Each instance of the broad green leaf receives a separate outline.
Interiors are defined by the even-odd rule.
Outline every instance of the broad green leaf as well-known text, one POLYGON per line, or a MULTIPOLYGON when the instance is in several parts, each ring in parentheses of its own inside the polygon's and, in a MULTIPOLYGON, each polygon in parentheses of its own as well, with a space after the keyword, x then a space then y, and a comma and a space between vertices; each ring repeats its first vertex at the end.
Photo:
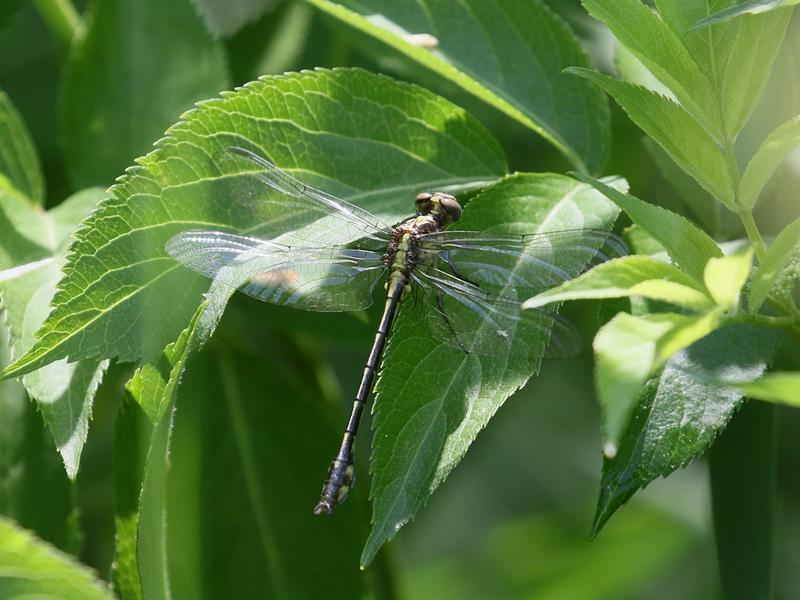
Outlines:
POLYGON ((656 78, 653 74, 627 47, 617 41, 614 51, 614 56, 616 69, 621 79, 630 83, 644 87, 661 95, 669 98, 677 102, 677 99, 669 88, 656 78))
POLYGON ((62 600, 113 600, 114 596, 104 583, 97 576, 75 560, 72 556, 65 554, 39 539, 10 520, 0 516, 0 598, 58 598, 62 600))
POLYGON ((9 183, 33 202, 40 205, 44 200, 44 182, 38 156, 32 140, 22 119, 5 92, 0 91, 0 188, 4 187, 9 183), (7 179, 7 183, 2 180, 7 179))
POLYGON ((725 598, 732 600, 750 600, 756 598, 772 598, 776 538, 775 525, 777 513, 777 461, 778 457, 776 407, 760 403, 746 402, 712 446, 708 457, 714 529, 721 583, 725 598))
POLYGON ((249 23, 256 20, 274 5, 278 3, 278 0, 192 0, 197 11, 202 18, 208 30, 213 36, 225 38, 231 36, 249 23))
POLYGON ((678 104, 650 90, 583 68, 571 68, 567 71, 592 81, 612 96, 634 122, 659 144, 678 165, 718 200, 730 208, 734 205, 735 193, 729 170, 720 147, 701 125, 678 104))
POLYGON ((668 358, 706 336, 719 327, 723 315, 721 310, 717 309, 688 318, 677 324, 662 337, 657 342, 656 366, 661 366, 668 358))
POLYGON ((643 141, 645 147, 664 177, 670 183, 701 226, 715 239, 729 239, 732 233, 741 228, 741 223, 734 213, 719 202, 690 175, 681 169, 663 148, 651 138, 645 137, 643 141))
POLYGON ((748 397, 769 402, 781 403, 793 406, 800 406, 800 373, 792 372, 771 372, 752 382, 742 384, 738 386, 748 397))
POLYGON ((670 303, 694 310, 704 310, 712 307, 713 303, 700 285, 691 277, 673 265, 647 256, 634 255, 611 260, 595 267, 577 278, 543 292, 525 302, 523 307, 529 309, 569 300, 630 297, 638 296, 670 303))
POLYGON ((178 391, 167 477, 167 544, 169 580, 173 598, 220 598, 229 596, 232 588, 242 598, 365 598, 365 578, 358 568, 358 555, 365 531, 366 514, 363 509, 365 487, 357 483, 348 501, 338 508, 334 518, 322 518, 312 513, 329 461, 341 438, 344 417, 336 410, 336 418, 315 394, 310 394, 293 371, 280 366, 259 347, 252 356, 215 343, 191 361, 178 391))
MULTIPOLYGON (((638 225, 634 224, 625 228, 623 232, 623 238, 630 248, 633 254, 650 255, 648 256, 659 258, 663 257, 667 259, 667 254, 664 248, 653 236, 638 225)), ((693 285, 698 285, 696 284, 693 279, 693 285)))
MULTIPOLYGON (((210 282, 182 266, 165 253, 164 244, 176 233, 193 228, 214 228, 269 237, 314 224, 305 213, 287 224, 287 214, 265 185, 262 204, 241 191, 243 168, 226 149, 232 144, 247 145, 310 183, 364 207, 389 223, 413 213, 413 198, 420 190, 475 186, 495 179, 507 170, 497 143, 474 119, 450 103, 418 87, 356 69, 343 69, 267 77, 218 99, 204 103, 169 131, 169 136, 111 189, 112 198, 102 203, 76 237, 50 315, 35 347, 4 372, 5 377, 24 374, 60 358, 117 357, 122 361, 153 358, 187 326, 210 282)), ((326 231, 320 242, 349 242, 347 231, 337 228, 326 231)))
POLYGON ((599 172, 606 162, 610 148, 608 107, 606 101, 584 82, 572 81, 562 71, 569 66, 589 66, 585 54, 567 25, 540 0, 521 2, 515 0, 414 3, 379 0, 306 0, 321 10, 356 29, 374 37, 538 133, 555 146, 581 171, 599 172))
POLYGON ((746 168, 741 180, 739 202, 743 208, 750 210, 754 207, 762 190, 785 157, 796 147, 800 144, 800 115, 780 126, 769 135, 763 143, 746 168))
POLYGON ((213 96, 228 87, 225 60, 221 47, 212 41, 188 0, 164 2, 157 0, 104 0, 96 3, 86 34, 73 50, 65 72, 60 110, 60 126, 68 174, 74 187, 79 188, 95 185, 109 186, 135 158, 148 151, 160 134, 196 101, 213 96))
POLYGON ((743 399, 744 393, 736 386, 758 379, 764 372, 774 353, 778 341, 775 332, 748 325, 734 325, 719 329, 670 358, 659 375, 648 381, 639 397, 636 410, 614 458, 604 460, 601 488, 592 534, 597 534, 612 514, 638 490, 658 477, 666 476, 704 452, 724 427, 743 399))
POLYGON ((731 21, 715 26, 699 30, 694 27, 695 22, 734 3, 734 0, 716 0, 712 2, 697 2, 693 0, 657 0, 657 5, 665 20, 685 44, 693 58, 709 76, 720 108, 725 139, 733 142, 748 120, 764 90, 792 12, 787 10, 731 21))
POLYGON ((166 568, 166 479, 169 462, 168 454, 177 389, 184 372, 190 353, 197 348, 198 320, 206 305, 202 303, 189 326, 181 333, 176 342, 168 345, 158 361, 143 365, 126 385, 128 391, 117 419, 114 453, 117 494, 116 519, 116 552, 114 564, 114 585, 125 598, 167 598, 171 596, 166 568))
POLYGON ((616 454, 619 441, 627 426, 640 389, 651 373, 656 363, 656 343, 663 335, 687 317, 670 313, 646 315, 638 317, 624 313, 620 313, 599 330, 593 341, 595 357, 595 383, 599 400, 603 408, 604 455, 612 459, 616 454))
POLYGON ((580 180, 592 185, 621 208, 635 224, 639 225, 663 246, 672 260, 698 282, 702 281, 705 266, 708 259, 722 255, 720 248, 708 235, 684 218, 663 208, 649 204, 631 195, 620 192, 598 180, 581 175, 574 175, 580 180))
MULTIPOLYGON (((537 372, 549 335, 544 331, 535 335, 513 335, 510 346, 501 346, 494 355, 467 353, 436 341, 420 327, 424 318, 411 302, 402 307, 389 341, 375 395, 371 495, 373 502, 373 527, 362 554, 362 564, 369 564, 380 547, 420 510, 431 494, 459 462, 477 435, 508 397, 537 372)), ((557 175, 518 174, 501 181, 469 202, 458 228, 513 233, 532 233, 554 229, 592 228, 610 229, 619 210, 591 188, 557 175)))
MULTIPOLYGON (((35 332, 45 320, 61 273, 64 252, 72 232, 104 195, 101 190, 87 190, 69 198, 47 213, 12 194, 0 192, 0 213, 8 217, 0 221, 0 243, 10 264, 0 275, 0 290, 11 335, 12 357, 19 357, 33 346, 35 332)), ((68 475, 72 480, 76 476, 83 446, 86 440, 94 395, 107 366, 107 361, 90 359, 71 363, 60 360, 24 377, 22 381, 29 394, 37 403, 52 434, 68 475)))
POLYGON ((750 273, 753 259, 753 252, 751 247, 743 252, 717 258, 710 258, 705 268, 704 275, 704 283, 711 296, 720 307, 729 311, 734 310, 738 306, 740 293, 750 273))
MULTIPOLYGON (((78 534, 74 502, 74 493, 53 443, 33 402, 29 400, 21 383, 14 381, 0 382, 0 477, 3 492, 0 496, 0 513, 15 520, 20 525, 35 532, 37 536, 66 551, 77 551, 78 534)), ((2 323, 4 316, 0 313, 0 367, 7 363, 10 351, 7 346, 8 332, 2 323)))
MULTIPOLYGON (((625 46, 664 84, 675 94, 681 104, 701 125, 694 125, 701 131, 704 127, 719 139, 721 127, 717 96, 711 82, 678 37, 660 17, 640 0, 582 0, 584 5, 592 16, 606 24, 621 43, 625 46)), ((642 111, 651 111, 652 107, 639 106, 642 111)))
POLYGON ((771 11, 785 7, 790 7, 800 3, 800 0, 743 0, 734 5, 719 12, 711 15, 697 22, 694 26, 695 29, 705 28, 743 15, 755 15, 771 11))

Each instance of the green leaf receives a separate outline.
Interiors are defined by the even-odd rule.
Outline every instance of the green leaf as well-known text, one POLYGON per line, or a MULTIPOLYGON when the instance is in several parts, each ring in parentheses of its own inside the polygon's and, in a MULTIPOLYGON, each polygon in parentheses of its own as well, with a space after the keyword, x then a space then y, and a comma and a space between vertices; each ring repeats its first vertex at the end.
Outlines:
POLYGON ((160 134, 196 101, 213 96, 228 87, 225 60, 221 47, 212 41, 187 0, 164 3, 157 0, 105 0, 95 4, 86 34, 73 49, 65 74, 60 110, 60 127, 68 173, 74 187, 79 188, 95 185, 109 186, 133 159, 148 151, 160 134))
POLYGON ((690 317, 673 314, 656 314, 637 317, 624 313, 620 313, 598 331, 593 343, 595 358, 595 382, 599 400, 603 408, 604 455, 612 459, 616 455, 619 441, 630 419, 639 390, 651 373, 656 363, 656 344, 661 337, 678 323, 690 317))
POLYGON ((793 406, 800 406, 800 373, 792 372, 771 372, 752 382, 741 384, 738 387, 751 398, 770 402, 781 403, 793 406))
POLYGON ((694 29, 699 29, 711 26, 744 15, 755 15, 799 4, 800 0, 744 0, 726 9, 713 14, 695 23, 694 29))
POLYGON ((3 178, 7 179, 10 184, 34 203, 41 204, 44 200, 44 182, 37 153, 29 133, 21 117, 6 94, 0 91, 0 189, 5 186, 3 178))
POLYGON ((747 402, 734 417, 709 452, 709 465, 715 538, 721 580, 725 598, 732 600, 748 600, 756 598, 772 598, 775 546, 777 450, 777 424, 775 407, 759 403, 747 402))
POLYGON ((581 171, 599 172, 606 162, 610 148, 608 107, 604 98, 584 82, 572 81, 561 71, 570 65, 588 66, 588 62, 574 35, 560 18, 539 0, 520 2, 513 0, 486 2, 482 0, 466 0, 456 3, 385 2, 378 0, 306 0, 321 10, 356 29, 374 37, 538 133, 555 146, 581 171))
POLYGON ((208 30, 213 36, 225 38, 231 36, 248 24, 258 19, 268 10, 274 7, 278 0, 192 0, 195 8, 203 20, 208 30))
MULTIPOLYGON (((4 490, 0 497, 0 513, 15 520, 20 525, 35 532, 39 537, 66 551, 76 551, 78 538, 77 523, 75 512, 74 493, 52 441, 33 402, 29 400, 21 383, 14 381, 0 382, 0 448, 0 479, 4 490)), ((0 315, 0 367, 7 363, 9 349, 6 345, 8 334, 0 315)))
MULTIPOLYGON (((417 514, 431 494, 459 462, 477 435, 507 398, 537 372, 549 335, 545 330, 535 335, 515 335, 509 347, 501 346, 494 355, 469 354, 436 341, 419 329, 422 316, 412 302, 402 307, 388 344, 375 396, 371 494, 373 501, 373 527, 362 554, 362 564, 368 564, 381 546, 417 514)), ((533 233, 550 229, 596 228, 609 230, 618 213, 617 208, 592 189, 557 175, 518 174, 503 180, 468 203, 458 228, 514 233, 533 233)))
MULTIPOLYGON (((5 377, 24 374, 60 358, 117 357, 122 361, 153 358, 187 326, 210 282, 183 267, 166 254, 163 244, 178 232, 193 228, 218 228, 267 237, 287 232, 286 213, 276 201, 254 206, 240 187, 241 163, 232 160, 226 149, 232 144, 247 145, 313 184, 366 208, 388 222, 395 222, 413 212, 413 197, 420 190, 477 185, 502 175, 507 167, 495 139, 461 109, 423 89, 359 70, 343 69, 267 77, 216 100, 206 102, 169 131, 169 135, 110 191, 114 194, 85 223, 71 249, 50 317, 42 328, 37 345, 4 372, 5 377)), ((345 242, 346 231, 330 230, 330 241, 345 242)), ((293 227, 308 224, 308 216, 299 215, 293 227)))
POLYGON ((660 207, 649 204, 631 195, 620 192, 595 179, 581 175, 574 175, 580 180, 592 185, 621 208, 635 224, 639 225, 661 244, 675 263, 694 278, 698 283, 702 281, 706 263, 710 258, 722 256, 722 252, 714 241, 706 234, 683 217, 660 207))
POLYGON ((714 2, 696 2, 692 0, 657 0, 657 5, 664 18, 683 42, 696 62, 706 72, 713 83, 716 99, 720 108, 725 139, 732 143, 747 122, 764 90, 787 27, 791 11, 781 11, 724 23, 720 25, 700 30, 693 26, 695 22, 724 7, 733 4, 733 0, 718 0, 714 2))
POLYGON ((800 250, 800 217, 785 227, 769 246, 763 260, 756 270, 753 280, 748 304, 750 312, 757 312, 761 307, 783 271, 790 262, 794 254, 800 250))
POLYGON ((662 147, 651 138, 645 137, 642 142, 666 180, 670 183, 701 226, 713 239, 729 239, 734 232, 741 228, 741 223, 733 212, 720 203, 691 176, 681 169, 662 147))
POLYGON ((634 122, 658 143, 683 170, 691 175, 697 182, 722 203, 730 208, 734 207, 734 189, 727 164, 719 145, 696 120, 679 105, 669 99, 647 89, 583 68, 569 68, 569 72, 594 82, 612 96, 634 122))
POLYGON ((753 248, 749 248, 736 254, 715 258, 710 258, 706 265, 704 273, 704 281, 707 289, 717 305, 726 310, 733 310, 738 306, 740 293, 750 273, 753 259, 753 248))
POLYGON ((169 465, 169 447, 177 389, 184 372, 190 353, 197 348, 198 320, 207 305, 201 304, 189 325, 174 343, 168 345, 158 361, 140 367, 126 386, 128 393, 117 417, 114 453, 117 496, 116 517, 116 552, 114 564, 114 585, 125 598, 170 598, 168 575, 166 571, 166 478, 169 465))
POLYGON ((139 504, 149 443, 153 429, 153 425, 130 394, 124 394, 119 406, 114 424, 113 445, 114 487, 114 555, 111 567, 111 578, 114 591, 124 600, 142 600, 142 590, 137 552, 139 513, 139 504))
POLYGON ((638 296, 670 303, 694 310, 702 310, 710 308, 714 305, 701 286, 688 275, 674 266, 651 257, 634 255, 615 259, 601 264, 572 280, 543 292, 525 302, 523 306, 528 309, 569 300, 630 297, 638 296))
POLYGON ((259 346, 253 355, 237 352, 216 343, 192 360, 179 387, 167 476, 167 547, 171 598, 219 598, 229 596, 232 584, 242 598, 359 598, 367 596, 364 575, 358 571, 358 555, 365 531, 362 488, 357 484, 347 503, 338 508, 335 518, 322 518, 312 513, 331 454, 341 439, 342 418, 302 386, 293 369, 282 366, 259 346))
POLYGON ((639 397, 636 410, 614 458, 604 460, 601 488, 592 534, 597 534, 612 514, 638 490, 659 476, 666 476, 704 452, 726 424, 745 396, 737 385, 758 379, 764 372, 774 353, 778 341, 775 332, 748 325, 735 325, 719 329, 670 358, 659 375, 648 381, 639 397))
POLYGON ((0 564, 4 566, 0 574, 0 597, 9 598, 57 598, 65 600, 113 600, 114 596, 104 583, 84 566, 79 564, 73 557, 65 554, 37 538, 8 519, 0 516, 0 564))
MULTIPOLYGON (((681 104, 701 125, 695 125, 699 129, 707 128, 715 137, 721 131, 718 99, 711 82, 678 37, 658 15, 640 0, 582 0, 584 5, 592 16, 606 24, 621 43, 625 46, 663 83, 675 94, 681 104)), ((640 106, 644 112, 653 108, 640 106)))
MULTIPOLYGON (((0 244, 5 252, 9 268, 0 272, 0 291, 11 336, 12 357, 19 357, 33 346, 35 332, 48 316, 50 303, 61 275, 60 265, 71 233, 103 196, 101 190, 86 190, 69 198, 57 207, 46 213, 13 195, 0 192, 0 211, 6 218, 0 220, 0 244)), ((70 363, 62 359, 34 373, 27 374, 22 381, 29 394, 37 403, 59 449, 68 476, 74 480, 78 470, 82 449, 86 439, 94 396, 108 363, 97 358, 70 363)))
POLYGON ((783 160, 800 142, 800 115, 775 129, 765 140, 746 168, 741 180, 739 201, 742 207, 748 210, 752 210, 756 203, 762 190, 783 160))

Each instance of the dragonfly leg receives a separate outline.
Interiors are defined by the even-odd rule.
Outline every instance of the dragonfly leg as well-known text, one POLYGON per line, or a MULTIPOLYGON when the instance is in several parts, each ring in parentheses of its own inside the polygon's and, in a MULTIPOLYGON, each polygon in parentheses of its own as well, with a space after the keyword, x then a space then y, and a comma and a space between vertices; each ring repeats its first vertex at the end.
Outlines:
POLYGON ((449 252, 440 252, 440 257, 448 266, 455 277, 480 289, 480 284, 465 277, 456 266, 450 257, 449 252))
POLYGON ((468 354, 470 353, 461 342, 455 329, 446 311, 444 304, 444 295, 441 291, 437 290, 435 294, 436 303, 437 307, 437 311, 447 326, 451 334, 461 350, 468 354))

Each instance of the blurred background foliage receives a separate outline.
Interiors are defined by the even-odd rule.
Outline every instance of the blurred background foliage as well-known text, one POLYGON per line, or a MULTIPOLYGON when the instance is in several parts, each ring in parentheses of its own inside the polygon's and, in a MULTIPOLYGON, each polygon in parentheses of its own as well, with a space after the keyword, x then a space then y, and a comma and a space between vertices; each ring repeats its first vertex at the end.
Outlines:
MULTIPOLYGON (((713 598, 718 594, 706 467, 700 460, 635 496, 592 543, 588 539, 601 469, 600 416, 592 384, 592 362, 587 342, 583 356, 544 363, 541 375, 510 399, 411 527, 405 527, 365 576, 369 585, 400 598, 469 598, 624 599, 713 598)), ((429 87, 475 115, 501 142, 512 170, 565 172, 572 167, 548 143, 500 113, 365 36, 360 36, 301 1, 273 1, 261 17, 223 41, 231 84, 241 85, 264 74, 318 67, 357 66, 429 87)), ((287 399, 280 412, 261 407, 251 418, 276 419, 291 431, 314 435, 303 426, 311 405, 299 397, 328 399, 331 419, 337 420, 337 403, 345 410, 359 377, 376 318, 296 312, 265 305, 237 294, 217 334, 229 344, 256 348, 262 360, 283 376, 297 403, 287 399)), ((68 50, 52 33, 31 2, 4 0, 0 16, 0 88, 10 96, 30 129, 43 163, 49 207, 73 192, 58 137, 59 87, 68 50)), ((48 538, 62 548, 79 549, 79 558, 107 579, 114 549, 114 493, 111 433, 131 367, 118 365, 110 370, 99 391, 77 486, 81 533, 58 531, 48 538)), ((800 412, 780 408, 777 597, 790 599, 800 587, 800 412)), ((639 131, 612 102, 613 148, 606 172, 625 176, 636 196, 691 216, 679 191, 665 182, 639 131)), ((760 142, 756 126, 766 130, 797 112, 800 94, 796 72, 800 46, 800 19, 795 18, 762 106, 742 138, 760 142)), ((588 17, 576 0, 549 3, 577 32, 594 66, 606 72, 614 70, 615 43, 609 32, 588 17)), ((784 205, 800 184, 800 153, 795 152, 760 205, 758 216, 767 235, 788 221, 794 207, 784 205)), ((198 428, 179 430, 173 459, 201 469, 203 453, 221 431, 198 428)), ((566 311, 589 341, 599 325, 603 305, 575 304, 566 311)), ((42 457, 41 476, 63 477, 57 455, 42 457)), ((235 484, 213 510, 235 510, 235 484)), ((301 441, 285 433, 278 441, 290 455, 301 441)), ((191 505, 178 484, 171 492, 177 505, 191 505)), ((249 365, 243 377, 261 378, 265 366, 249 365)), ((179 418, 203 421, 202 406, 179 418)), ((368 456, 369 438, 359 438, 360 456, 368 456)), ((130 161, 149 150, 147 145, 131 149, 130 161)), ((20 399, 17 410, 29 410, 31 423, 39 417, 20 399)), ((367 511, 364 484, 355 500, 367 511)), ((314 498, 292 493, 287 497, 311 504, 314 498)), ((10 383, 2 382, 0 394, 13 394, 10 383)), ((179 116, 175 113, 164 124, 163 130, 179 116)), ((25 524, 42 532, 47 525, 25 524)), ((738 237, 734 226, 727 237, 738 237)))

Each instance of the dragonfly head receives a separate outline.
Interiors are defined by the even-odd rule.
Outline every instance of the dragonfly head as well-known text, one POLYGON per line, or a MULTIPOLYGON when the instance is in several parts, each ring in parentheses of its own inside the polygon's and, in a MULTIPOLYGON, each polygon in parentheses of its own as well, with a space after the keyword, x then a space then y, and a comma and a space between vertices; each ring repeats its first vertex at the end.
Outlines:
POLYGON ((415 200, 418 215, 424 215, 431 214, 439 217, 446 224, 460 220, 462 209, 456 198, 449 194, 441 192, 423 192, 418 195, 415 200))

